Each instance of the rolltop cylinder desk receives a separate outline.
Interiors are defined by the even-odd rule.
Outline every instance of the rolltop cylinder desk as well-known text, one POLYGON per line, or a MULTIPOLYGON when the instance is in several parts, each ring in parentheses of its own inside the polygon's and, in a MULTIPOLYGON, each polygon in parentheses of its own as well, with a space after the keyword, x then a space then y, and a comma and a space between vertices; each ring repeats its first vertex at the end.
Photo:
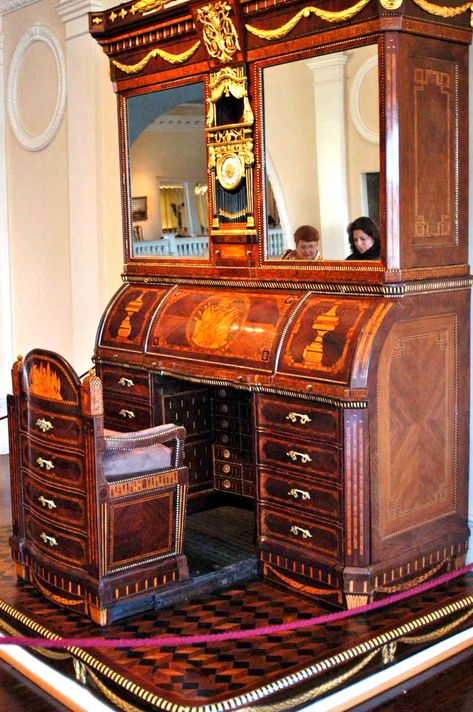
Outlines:
POLYGON ((208 508, 217 497, 254 509, 259 572, 266 580, 338 606, 353 606, 406 588, 463 564, 468 542, 467 499, 470 281, 467 254, 467 85, 471 11, 450 0, 440 4, 424 0, 258 1, 253 0, 169 3, 145 0, 90 14, 90 31, 110 60, 111 77, 118 101, 123 199, 124 283, 108 305, 99 326, 95 354, 96 370, 104 385, 105 427, 126 431, 172 421, 185 426, 190 511, 208 508), (381 256, 374 260, 348 260, 347 224, 360 215, 369 215, 381 228, 381 256), (297 225, 310 223, 318 227, 322 259, 314 262, 280 259, 297 225))

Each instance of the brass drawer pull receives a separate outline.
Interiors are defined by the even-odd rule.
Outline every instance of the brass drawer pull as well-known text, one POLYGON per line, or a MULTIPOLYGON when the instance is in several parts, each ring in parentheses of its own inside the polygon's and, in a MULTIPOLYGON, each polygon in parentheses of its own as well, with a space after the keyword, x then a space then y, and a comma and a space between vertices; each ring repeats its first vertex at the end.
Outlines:
POLYGON ((122 387, 126 387, 130 388, 135 386, 134 382, 132 379, 124 378, 126 377, 122 377, 118 380, 118 384, 122 386, 122 387))
POLYGON ((43 418, 37 420, 35 425, 44 433, 48 431, 53 429, 53 426, 51 422, 43 418))
POLYGON ((119 411, 119 415, 124 418, 132 419, 136 417, 134 411, 130 410, 123 409, 119 411))
POLYGON ((312 535, 309 530, 301 528, 301 527, 295 525, 291 526, 290 531, 294 536, 299 536, 299 534, 301 535, 303 539, 312 538, 312 535))
POLYGON ((36 458, 36 462, 39 466, 40 468, 45 469, 48 471, 54 469, 54 465, 52 461, 50 461, 46 460, 41 457, 36 458))
POLYGON ((308 454, 304 453, 297 452, 293 450, 291 450, 285 454, 294 461, 297 461, 298 456, 300 458, 302 463, 304 464, 312 461, 311 457, 308 454))
POLYGON ((42 532, 40 536, 40 537, 43 541, 45 544, 49 544, 51 547, 58 546, 58 542, 57 541, 54 537, 50 536, 43 532, 42 532))
POLYGON ((294 488, 293 488, 288 492, 288 496, 295 498, 293 499, 298 499, 300 494, 301 499, 304 500, 309 500, 311 499, 310 494, 309 492, 294 488))
POLYGON ((55 509, 58 507, 52 499, 47 499, 42 495, 38 497, 38 501, 40 502, 42 506, 46 508, 46 507, 50 510, 55 509))
POLYGON ((298 419, 301 425, 312 422, 310 417, 306 414, 302 414, 294 412, 290 412, 286 417, 286 419, 292 421, 290 422, 296 423, 298 419))

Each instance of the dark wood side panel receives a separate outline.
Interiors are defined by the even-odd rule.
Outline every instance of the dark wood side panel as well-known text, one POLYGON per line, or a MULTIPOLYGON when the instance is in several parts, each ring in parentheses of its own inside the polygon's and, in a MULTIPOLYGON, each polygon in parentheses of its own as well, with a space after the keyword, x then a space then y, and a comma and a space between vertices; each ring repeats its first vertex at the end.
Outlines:
POLYGON ((401 35, 399 39, 398 69, 399 73, 399 127, 401 147, 400 162, 400 208, 401 222, 400 226, 402 267, 421 267, 465 263, 467 259, 467 152, 460 150, 467 136, 468 102, 467 69, 468 47, 424 38, 401 35))

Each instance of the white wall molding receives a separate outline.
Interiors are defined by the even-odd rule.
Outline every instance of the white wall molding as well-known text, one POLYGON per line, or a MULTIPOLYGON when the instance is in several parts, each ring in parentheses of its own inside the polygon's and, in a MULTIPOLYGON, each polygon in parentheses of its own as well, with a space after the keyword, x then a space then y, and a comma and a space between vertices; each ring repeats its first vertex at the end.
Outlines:
POLYGON ((65 63, 60 43, 54 34, 47 26, 37 23, 28 28, 21 38, 13 54, 9 68, 7 92, 7 106, 9 119, 14 135, 22 147, 30 151, 38 151, 44 149, 54 138, 59 128, 63 118, 66 100, 65 63), (56 65, 58 86, 55 106, 49 124, 41 134, 33 135, 27 132, 24 128, 18 106, 17 87, 18 75, 23 63, 25 55, 28 49, 35 42, 44 42, 52 52, 56 65))
POLYGON ((370 143, 379 144, 379 131, 371 129, 367 126, 362 116, 360 108, 360 91, 365 77, 373 70, 378 68, 378 60, 377 56, 373 56, 363 63, 357 71, 353 80, 350 95, 350 116, 357 130, 362 137, 370 143))

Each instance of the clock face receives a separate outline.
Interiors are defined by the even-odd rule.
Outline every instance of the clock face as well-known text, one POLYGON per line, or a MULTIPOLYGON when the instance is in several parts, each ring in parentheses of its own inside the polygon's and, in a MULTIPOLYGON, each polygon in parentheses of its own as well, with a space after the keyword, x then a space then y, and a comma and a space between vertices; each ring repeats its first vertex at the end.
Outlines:
POLYGON ((238 186, 241 179, 241 162, 235 154, 228 154, 224 156, 219 168, 218 175, 219 181, 224 189, 231 190, 238 186))

